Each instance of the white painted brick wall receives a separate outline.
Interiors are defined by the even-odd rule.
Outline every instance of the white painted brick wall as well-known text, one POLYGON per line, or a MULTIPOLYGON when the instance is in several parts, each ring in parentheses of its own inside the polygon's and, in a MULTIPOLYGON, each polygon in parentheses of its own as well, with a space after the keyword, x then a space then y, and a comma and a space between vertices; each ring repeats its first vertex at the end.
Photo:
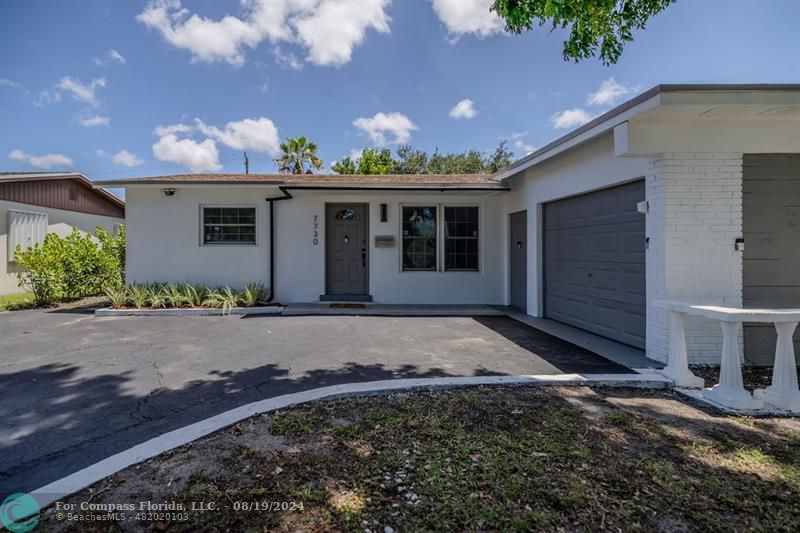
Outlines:
MULTIPOLYGON (((650 207, 646 220, 649 243, 646 268, 647 302, 662 298, 732 306, 742 306, 742 255, 734 247, 735 239, 742 236, 742 153, 666 153, 651 159, 646 179, 646 196, 650 207)), ((718 322, 690 316, 686 324, 687 346, 690 362, 719 364, 722 338, 718 322)), ((647 352, 649 357, 665 362, 668 350, 669 321, 667 313, 647 303, 647 352)))

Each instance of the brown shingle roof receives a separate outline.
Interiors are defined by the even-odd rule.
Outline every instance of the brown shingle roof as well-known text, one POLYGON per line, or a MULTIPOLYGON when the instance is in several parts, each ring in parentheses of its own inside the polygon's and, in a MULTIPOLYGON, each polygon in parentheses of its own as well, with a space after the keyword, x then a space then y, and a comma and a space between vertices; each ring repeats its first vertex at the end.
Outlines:
POLYGON ((474 174, 421 174, 383 175, 301 174, 182 174, 176 175, 147 177, 130 179, 97 181, 96 185, 108 187, 143 184, 179 185, 184 184, 218 184, 222 185, 245 184, 284 185, 294 187, 341 187, 345 186, 360 187, 388 187, 471 188, 503 188, 503 185, 491 180, 488 175, 474 174))

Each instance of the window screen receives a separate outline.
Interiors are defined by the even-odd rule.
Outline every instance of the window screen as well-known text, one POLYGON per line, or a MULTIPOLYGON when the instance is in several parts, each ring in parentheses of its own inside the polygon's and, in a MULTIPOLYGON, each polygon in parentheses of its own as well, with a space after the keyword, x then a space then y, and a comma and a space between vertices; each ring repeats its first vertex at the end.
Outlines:
POLYGON ((256 244, 256 207, 203 207, 203 244, 256 244))
POLYGON ((42 213, 26 212, 22 211, 8 210, 8 233, 7 237, 8 255, 8 261, 14 261, 17 246, 24 250, 43 242, 48 229, 48 216, 42 213))
POLYGON ((444 207, 444 270, 479 270, 478 251, 479 220, 478 207, 473 206, 469 207, 444 207))
POLYGON ((403 245, 402 265, 403 270, 422 271, 435 271, 437 267, 437 243, 436 239, 437 233, 437 206, 402 206, 402 223, 403 245))

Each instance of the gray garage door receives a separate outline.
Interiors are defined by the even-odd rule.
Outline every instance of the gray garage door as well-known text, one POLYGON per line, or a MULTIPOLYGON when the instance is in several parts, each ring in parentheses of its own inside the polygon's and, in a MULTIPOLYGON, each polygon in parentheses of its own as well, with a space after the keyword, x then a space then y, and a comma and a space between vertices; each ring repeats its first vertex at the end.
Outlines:
POLYGON ((637 212, 637 203, 644 200, 644 180, 627 184, 545 204, 544 209, 544 241, 545 313, 548 317, 639 348, 645 347, 645 216, 637 212))
MULTIPOLYGON (((746 154, 743 163, 743 234, 745 245, 743 256, 743 303, 745 307, 794 308, 800 307, 800 154, 746 154)), ((744 328, 744 351, 749 363, 772 366, 777 335, 773 326, 761 324, 746 324, 744 328)), ((800 355, 800 327, 794 337, 796 354, 800 355)))

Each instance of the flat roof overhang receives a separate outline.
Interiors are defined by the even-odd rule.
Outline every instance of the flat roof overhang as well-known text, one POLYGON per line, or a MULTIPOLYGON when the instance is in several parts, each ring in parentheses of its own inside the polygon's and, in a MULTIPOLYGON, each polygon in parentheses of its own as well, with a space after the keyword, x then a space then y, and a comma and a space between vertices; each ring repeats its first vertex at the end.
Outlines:
POLYGON ((615 127, 627 122, 699 120, 800 120, 800 84, 727 84, 683 85, 665 84, 656 86, 557 139, 493 175, 491 179, 498 181, 504 180, 602 134, 613 131, 615 127))

